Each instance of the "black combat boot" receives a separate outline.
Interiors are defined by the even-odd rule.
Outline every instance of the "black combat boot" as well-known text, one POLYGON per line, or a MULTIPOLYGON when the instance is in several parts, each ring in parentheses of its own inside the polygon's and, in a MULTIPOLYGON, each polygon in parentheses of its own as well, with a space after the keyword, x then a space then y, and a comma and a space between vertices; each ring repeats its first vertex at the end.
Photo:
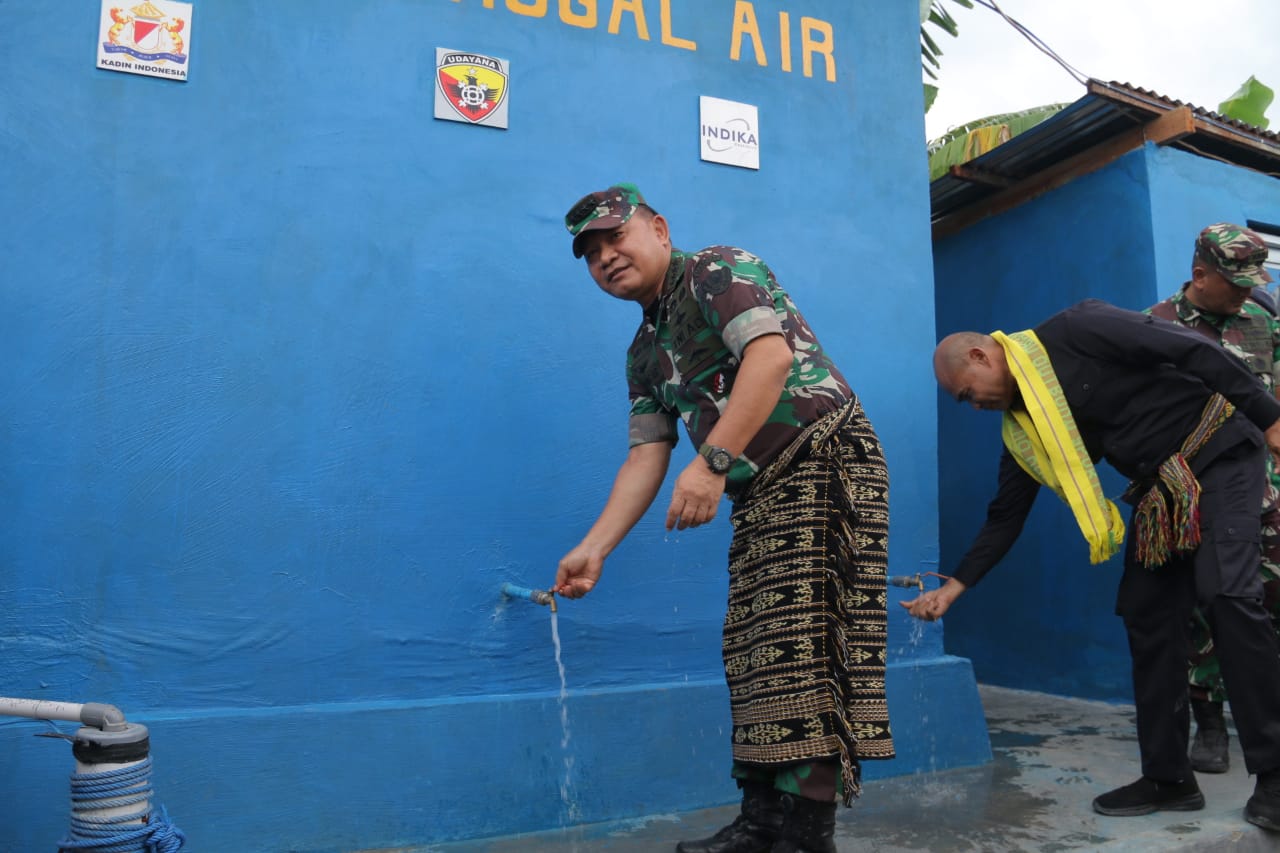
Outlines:
POLYGON ((1248 801, 1244 810, 1245 820, 1270 831, 1280 831, 1280 770, 1262 772, 1258 774, 1254 793, 1248 801))
POLYGON ((757 783, 744 782, 741 814, 731 823, 709 838, 697 841, 680 842, 676 848, 677 853, 770 853, 783 822, 783 815, 780 792, 770 786, 757 783))
POLYGON ((834 840, 836 806, 835 802, 820 802, 789 794, 781 794, 783 818, 779 840, 771 847, 771 853, 838 853, 834 840))
POLYGON ((1207 700, 1191 699, 1191 706, 1197 725, 1197 729, 1189 752, 1190 764, 1195 771, 1205 773, 1227 773, 1229 763, 1228 746, 1229 739, 1224 718, 1222 703, 1207 700))

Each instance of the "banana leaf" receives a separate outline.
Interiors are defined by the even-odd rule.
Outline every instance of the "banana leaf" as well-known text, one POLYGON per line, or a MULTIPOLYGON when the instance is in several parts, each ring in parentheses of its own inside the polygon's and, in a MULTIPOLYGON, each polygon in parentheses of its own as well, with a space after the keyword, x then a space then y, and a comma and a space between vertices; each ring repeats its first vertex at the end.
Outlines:
POLYGON ((931 181, 948 171, 951 166, 967 162, 983 154, 1019 134, 1037 125, 1066 107, 1068 103, 1055 103, 1020 111, 989 116, 966 123, 929 142, 927 147, 931 181))
POLYGON ((1263 130, 1268 129, 1269 121, 1264 115, 1274 98, 1274 91, 1259 81, 1254 76, 1250 76, 1233 95, 1219 104, 1218 112, 1223 115, 1246 123, 1263 130))

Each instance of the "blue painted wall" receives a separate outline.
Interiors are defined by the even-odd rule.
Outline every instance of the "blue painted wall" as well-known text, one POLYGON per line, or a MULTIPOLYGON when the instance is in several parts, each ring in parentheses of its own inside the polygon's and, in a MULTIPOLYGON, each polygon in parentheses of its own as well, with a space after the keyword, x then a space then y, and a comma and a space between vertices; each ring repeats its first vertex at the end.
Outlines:
MULTIPOLYGON (((0 483, 6 496, 0 693, 46 699, 111 702, 152 729, 158 795, 199 850, 354 850, 523 831, 729 801, 727 707, 719 660, 728 524, 667 536, 660 524, 668 493, 611 560, 597 592, 560 610, 569 730, 563 731, 547 611, 497 597, 502 581, 542 586, 597 513, 625 451, 627 403, 621 364, 639 312, 598 292, 571 254, 560 216, 581 193, 629 178, 672 223, 677 246, 735 242, 767 258, 861 395, 885 442, 892 471, 892 572, 906 574, 937 565, 935 409, 926 357, 934 335, 915 6, 807 0, 775 4, 672 0, 672 32, 697 50, 663 44, 660 2, 600 2, 596 27, 569 26, 534 3, 383 0, 345 7, 282 0, 267 7, 196 3, 189 82, 148 79, 93 68, 96 8, 68 12, 55 38, 36 15, 12 20, 0 67, 0 183, 6 195, 0 335, 0 483), (432 119, 435 47, 495 54, 512 63, 508 132, 432 119), (696 107, 702 94, 759 104, 763 148, 759 173, 699 162, 696 107), (806 76, 798 36, 806 15, 832 25, 836 81, 821 58, 806 76), (759 21, 762 56, 747 37, 734 61, 730 33, 748 8, 759 21), (793 71, 782 70, 778 8, 790 14, 793 71), (612 7, 644 11, 647 40, 632 10, 608 33, 612 7)), ((968 663, 943 655, 939 627, 907 625, 893 591, 890 693, 901 758, 866 768, 868 777, 982 761, 989 754, 968 663)), ((30 738, 42 725, 1 722, 1 787, 15 820, 0 822, 0 849, 47 849, 66 827, 66 745, 30 738)))
MULTIPOLYGON (((938 338, 957 330, 1023 330, 1082 298, 1095 297, 1138 311, 1176 291, 1189 274, 1194 235, 1210 222, 1274 216, 1280 208, 1280 182, 1261 174, 1150 144, 1033 201, 980 222, 934 244, 938 338)), ((970 659, 980 681, 1025 689, 1108 700, 1131 701, 1130 665, 1123 624, 1114 614, 1115 591, 1121 571, 1121 558, 1093 567, 1068 509, 1050 492, 1042 491, 1019 541, 999 566, 962 598, 945 619, 947 650, 970 659)), ((939 429, 942 572, 959 562, 983 522, 987 503, 994 494, 1000 444, 998 416, 961 407, 940 395, 939 429)), ((1101 466, 1103 487, 1112 496, 1122 493, 1126 482, 1107 466, 1101 466)))
POLYGON ((1152 234, 1156 250, 1158 291, 1161 298, 1172 295, 1189 277, 1195 235, 1208 224, 1225 221, 1243 224, 1250 219, 1271 222, 1280 221, 1280 180, 1185 152, 1153 146, 1149 151, 1148 168, 1151 179, 1152 234))

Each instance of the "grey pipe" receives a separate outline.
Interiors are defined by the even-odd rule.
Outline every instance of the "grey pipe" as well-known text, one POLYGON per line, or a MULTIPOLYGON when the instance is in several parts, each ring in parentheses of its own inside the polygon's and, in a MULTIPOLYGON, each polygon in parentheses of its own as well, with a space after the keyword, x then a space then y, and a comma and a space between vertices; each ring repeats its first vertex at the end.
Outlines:
POLYGON ((110 732, 127 730, 128 725, 124 715, 116 706, 100 703, 92 703, 80 704, 40 700, 0 697, 0 716, 13 716, 47 720, 58 720, 82 723, 82 725, 110 732))

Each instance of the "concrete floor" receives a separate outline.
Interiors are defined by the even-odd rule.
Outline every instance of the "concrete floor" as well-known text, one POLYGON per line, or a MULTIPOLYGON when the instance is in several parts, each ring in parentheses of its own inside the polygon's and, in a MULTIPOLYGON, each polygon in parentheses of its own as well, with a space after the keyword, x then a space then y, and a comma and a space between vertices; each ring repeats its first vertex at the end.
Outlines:
MULTIPOLYGON (((996 853, 1000 851, 1166 853, 1173 851, 1280 851, 1280 833, 1270 834, 1245 822, 1240 811, 1253 790, 1253 779, 1246 774, 1233 730, 1230 772, 1197 777, 1208 803, 1198 812, 1159 812, 1148 816, 1123 818, 1098 816, 1089 805, 1096 795, 1136 779, 1139 773, 1132 706, 1115 705, 991 687, 979 687, 991 737, 994 761, 982 767, 868 782, 853 809, 840 809, 836 841, 841 853, 961 853, 996 853)), ((575 827, 562 831, 428 847, 434 853, 653 853, 672 850, 679 839, 706 837, 734 818, 737 807, 724 807, 617 823, 575 827)))

